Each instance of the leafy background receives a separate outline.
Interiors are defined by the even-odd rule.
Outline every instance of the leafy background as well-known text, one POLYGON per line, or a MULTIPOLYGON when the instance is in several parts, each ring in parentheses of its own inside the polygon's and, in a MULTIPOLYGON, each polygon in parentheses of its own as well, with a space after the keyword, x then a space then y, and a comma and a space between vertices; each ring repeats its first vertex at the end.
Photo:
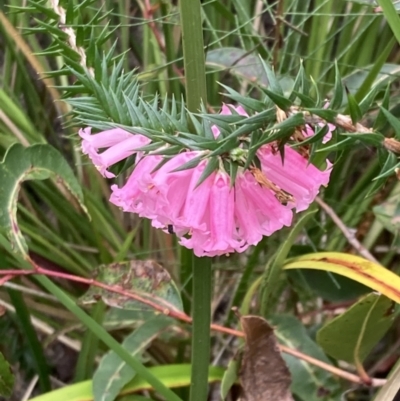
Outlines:
MULTIPOLYGON (((110 186, 80 152, 76 123, 71 111, 81 106, 84 89, 72 76, 71 69, 82 73, 79 56, 68 47, 58 16, 46 1, 6 1, 0 4, 0 150, 2 159, 12 144, 20 143, 21 159, 28 157, 22 149, 34 144, 51 145, 60 153, 43 168, 54 171, 66 162, 80 188, 88 216, 53 175, 28 175, 20 189, 17 219, 32 260, 50 270, 89 278, 99 266, 134 259, 155 259, 168 270, 178 286, 184 312, 191 312, 191 278, 187 251, 178 248, 174 237, 152 229, 149 222, 123 213, 109 203, 110 186)), ((208 110, 219 111, 222 102, 230 102, 220 82, 244 96, 259 100, 269 84, 259 56, 273 66, 284 94, 288 97, 300 68, 312 78, 307 89, 311 97, 330 98, 336 94, 336 110, 353 116, 362 111, 362 123, 387 137, 398 136, 398 99, 399 49, 389 25, 373 1, 316 0, 271 1, 228 0, 202 2, 206 51, 208 110), (348 93, 339 90, 338 75, 348 93), (391 112, 390 116, 379 110, 382 105, 391 112)), ((327 271, 290 269, 276 280, 277 285, 266 298, 260 296, 260 278, 267 274, 277 249, 287 244, 283 259, 319 251, 357 253, 335 223, 322 207, 299 226, 295 236, 289 228, 269 237, 244 255, 218 258, 214 264, 212 313, 214 322, 235 328, 239 324, 230 307, 237 306, 243 313, 266 314, 275 327, 278 341, 333 365, 360 373, 360 364, 370 376, 385 377, 398 359, 398 308, 387 298, 370 293, 370 289, 356 282, 327 271)), ((93 379, 96 400, 112 400, 135 374, 91 332, 37 278, 26 276, 1 286, 0 349, 16 374, 12 400, 21 400, 24 394, 39 395, 68 384, 93 379)), ((120 60, 124 72, 135 71, 145 100, 173 94, 178 106, 184 93, 178 5, 170 1, 69 1, 59 2, 68 11, 66 24, 74 27, 79 45, 85 49, 88 67, 96 68, 105 53, 110 75, 114 61, 120 60)), ((337 135, 334 147, 316 155, 316 160, 328 155, 335 165, 330 184, 321 196, 357 240, 381 264, 398 274, 399 233, 398 181, 393 171, 397 159, 374 142, 337 135)), ((190 362, 190 326, 139 308, 114 309, 101 302, 85 307, 93 319, 101 324, 130 352, 154 369, 168 368, 158 374, 170 388, 180 384, 177 394, 187 400, 190 366, 181 364, 190 362)), ((284 356, 292 374, 292 390, 298 400, 340 400, 343 393, 347 400, 371 400, 376 390, 349 383, 293 356, 284 356)), ((210 381, 219 383, 211 385, 210 398, 219 399, 219 386, 224 370, 240 346, 236 338, 213 332, 210 381)), ((0 268, 20 267, 22 263, 4 235, 0 236, 0 268)), ((55 282, 75 301, 87 291, 87 285, 63 280, 55 282)), ((130 387, 146 397, 156 397, 132 381, 130 387)), ((86 385, 76 390, 81 397, 91 389, 86 385)), ((112 112, 112 99, 107 98, 104 107, 112 112)), ((126 400, 140 400, 138 394, 125 396, 126 400)), ((231 389, 227 399, 235 399, 235 391, 231 389)))

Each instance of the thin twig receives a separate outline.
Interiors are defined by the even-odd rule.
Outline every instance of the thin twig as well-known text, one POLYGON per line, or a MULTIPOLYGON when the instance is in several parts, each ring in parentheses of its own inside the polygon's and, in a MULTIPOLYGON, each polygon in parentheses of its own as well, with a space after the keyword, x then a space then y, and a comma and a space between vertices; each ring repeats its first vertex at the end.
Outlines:
MULTIPOLYGON (((10 277, 39 274, 51 277, 63 278, 64 279, 98 287, 108 291, 113 292, 132 299, 147 305, 159 312, 190 324, 192 323, 192 318, 165 302, 161 305, 157 303, 131 292, 125 290, 117 286, 113 286, 102 283, 95 280, 49 270, 43 268, 33 263, 34 270, 0 270, 0 274, 10 277)), ((358 376, 333 366, 303 353, 297 350, 281 345, 280 350, 321 368, 348 381, 358 384, 365 384, 363 380, 358 376)), ((239 337, 244 337, 244 333, 238 330, 232 329, 215 324, 211 324, 210 328, 215 331, 239 337)), ((370 386, 381 386, 387 381, 383 379, 371 379, 370 386)))
POLYGON ((77 45, 77 39, 76 34, 74 30, 71 26, 66 25, 66 19, 67 13, 65 9, 59 4, 61 2, 58 0, 50 0, 51 7, 59 17, 59 26, 62 31, 67 34, 68 37, 67 42, 70 48, 76 52, 80 57, 80 64, 85 68, 86 68, 91 75, 94 76, 94 72, 93 68, 87 66, 87 57, 85 51, 83 47, 77 45))
POLYGON ((33 391, 38 381, 39 377, 38 375, 35 375, 30 382, 24 394, 21 399, 21 401, 26 401, 30 398, 33 391))
POLYGON ((376 263, 379 263, 375 257, 359 242, 355 236, 347 227, 340 218, 329 205, 324 202, 320 197, 316 197, 316 201, 321 207, 331 218, 336 225, 342 232, 345 237, 349 243, 360 255, 369 260, 376 263))

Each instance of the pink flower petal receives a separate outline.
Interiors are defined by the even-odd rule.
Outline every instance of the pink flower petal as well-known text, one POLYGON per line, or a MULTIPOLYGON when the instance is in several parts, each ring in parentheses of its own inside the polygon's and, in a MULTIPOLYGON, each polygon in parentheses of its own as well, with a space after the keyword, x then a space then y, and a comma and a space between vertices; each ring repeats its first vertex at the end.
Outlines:
POLYGON ((305 210, 312 203, 319 192, 319 188, 328 184, 331 170, 329 168, 324 171, 321 171, 313 165, 308 162, 304 157, 288 146, 285 146, 285 153, 283 162, 280 153, 274 153, 270 145, 266 145, 261 147, 257 153, 260 160, 263 172, 268 179, 285 191, 292 195, 295 200, 295 205, 297 212, 305 210))
POLYGON ((120 188, 116 185, 111 186, 112 193, 110 198, 110 202, 120 207, 123 211, 137 213, 142 217, 155 218, 157 207, 154 203, 153 199, 147 196, 147 192, 151 189, 148 186, 152 179, 150 173, 162 160, 162 156, 145 156, 138 161, 133 172, 132 173, 124 186, 120 188))
POLYGON ((210 212, 210 235, 208 240, 204 243, 203 248, 206 254, 210 256, 217 252, 217 254, 222 254, 234 252, 236 248, 240 248, 243 241, 237 237, 234 216, 234 191, 230 184, 230 177, 225 173, 217 173, 211 190, 209 202, 210 212))
POLYGON ((209 216, 207 216, 209 199, 215 177, 215 173, 213 173, 208 177, 199 185, 198 184, 200 178, 206 166, 206 161, 202 161, 194 170, 191 179, 187 194, 185 205, 182 211, 181 220, 176 222, 176 224, 180 229, 184 229, 187 233, 190 230, 205 231, 209 230, 209 216))
POLYGON ((292 219, 292 212, 290 208, 281 204, 270 189, 263 187, 258 183, 250 172, 246 171, 243 175, 238 176, 235 184, 237 197, 236 203, 236 214, 239 225, 239 232, 249 243, 253 245, 259 242, 259 236, 268 236, 285 226, 290 226, 292 219))
POLYGON ((157 209, 158 221, 166 226, 169 225, 179 225, 181 220, 182 210, 185 204, 194 169, 193 168, 179 171, 173 171, 201 154, 198 152, 183 152, 172 158, 153 174, 151 185, 152 188, 149 192, 149 197, 153 197, 153 201, 157 203, 158 207, 157 209))
POLYGON ((92 152, 96 152, 102 148, 107 148, 116 144, 132 136, 132 134, 122 129, 118 128, 105 131, 101 132, 97 134, 91 134, 91 127, 87 127, 87 128, 79 130, 79 134, 83 140, 82 143, 82 149, 84 154, 88 154, 92 152))
POLYGON ((140 134, 136 135, 118 128, 105 131, 91 135, 91 127, 79 130, 79 135, 83 138, 82 145, 82 150, 84 154, 87 154, 94 164, 99 170, 102 175, 108 178, 116 176, 112 173, 107 171, 110 166, 120 161, 125 159, 135 153, 136 149, 144 146, 151 142, 148 138, 140 134), (105 148, 109 148, 100 154, 99 150, 105 148))

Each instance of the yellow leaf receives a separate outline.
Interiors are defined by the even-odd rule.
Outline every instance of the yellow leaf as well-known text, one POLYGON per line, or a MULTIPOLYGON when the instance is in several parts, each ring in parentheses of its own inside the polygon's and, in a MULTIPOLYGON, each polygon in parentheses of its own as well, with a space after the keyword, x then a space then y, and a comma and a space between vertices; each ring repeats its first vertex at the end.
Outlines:
POLYGON ((400 277, 394 273, 380 265, 365 259, 361 257, 349 254, 336 252, 322 252, 318 253, 308 254, 289 259, 283 267, 285 269, 312 269, 328 271, 344 276, 359 282, 386 296, 396 302, 400 304, 400 277))

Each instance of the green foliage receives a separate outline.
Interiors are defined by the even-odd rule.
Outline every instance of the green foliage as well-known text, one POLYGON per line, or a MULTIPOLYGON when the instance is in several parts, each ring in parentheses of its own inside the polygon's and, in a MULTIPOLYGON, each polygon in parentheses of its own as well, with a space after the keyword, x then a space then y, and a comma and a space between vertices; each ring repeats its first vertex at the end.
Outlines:
MULTIPOLYGON (((275 141, 286 142, 297 127, 311 123, 317 133, 294 147, 307 147, 314 163, 322 165, 327 157, 334 163, 330 183, 320 196, 331 206, 348 231, 347 239, 325 210, 300 216, 293 230, 274 234, 245 254, 217 259, 213 264, 213 321, 230 328, 237 325, 229 306, 238 306, 244 313, 269 314, 280 341, 332 366, 341 358, 358 368, 362 359, 366 370, 378 365, 391 367, 387 354, 396 341, 397 323, 392 323, 393 315, 381 318, 389 301, 381 296, 374 304, 363 302, 379 298, 374 293, 357 302, 359 296, 371 290, 345 278, 315 270, 290 270, 280 275, 286 258, 321 252, 340 252, 350 261, 348 239, 355 237, 383 265, 398 275, 398 211, 396 174, 399 163, 397 155, 385 147, 386 138, 399 138, 398 49, 394 46, 398 16, 392 9, 392 2, 309 0, 266 2, 236 0, 203 2, 201 21, 204 32, 207 102, 188 112, 178 8, 173 2, 135 2, 86 0, 62 0, 56 8, 44 0, 29 0, 24 8, 18 0, 7 0, 0 16, 1 50, 0 103, 0 203, 1 210, 0 265, 2 269, 29 268, 11 247, 54 271, 94 277, 94 269, 127 260, 154 259, 163 264, 174 279, 166 284, 167 301, 188 312, 193 308, 191 270, 193 262, 184 250, 179 250, 173 237, 152 229, 149 223, 121 213, 108 203, 109 185, 81 154, 76 136, 76 127, 92 126, 94 132, 117 127, 145 135, 153 141, 143 151, 170 157, 186 147, 204 152, 188 168, 208 157, 208 163, 202 180, 218 166, 218 157, 229 158, 232 151, 243 146, 249 157, 246 164, 230 159, 227 168, 234 178, 240 167, 250 167, 259 146, 275 141), (217 115, 222 102, 242 104, 250 117, 217 115), (336 121, 344 114, 372 131, 348 130, 336 121), (332 142, 321 144, 327 128, 318 126, 320 120, 337 125, 332 142), (316 331, 328 341, 321 346, 335 360, 329 360, 312 338, 316 331), (214 123, 222 129, 216 140, 210 129, 214 123), (284 121, 277 118, 277 107, 286 113, 284 121), (350 315, 352 331, 342 327, 350 315), (373 348, 385 330, 389 333, 373 348), (346 313, 332 319, 343 307, 346 313), (384 14, 373 9, 382 5, 384 14), (83 214, 83 204, 91 218, 83 214), (358 331, 365 322, 362 337, 358 331), (353 358, 355 348, 362 350, 353 358)), ((132 301, 133 312, 107 307, 101 329, 102 312, 87 306, 91 319, 74 304, 88 288, 58 278, 59 289, 46 278, 27 276, 17 285, 27 309, 24 317, 39 333, 46 356, 53 351, 50 339, 39 330, 46 325, 69 340, 82 340, 82 324, 92 331, 85 334, 75 378, 90 377, 94 360, 103 357, 94 377, 96 393, 116 379, 122 356, 126 380, 134 375, 129 352, 139 351, 148 368, 168 389, 179 387, 176 398, 188 399, 191 366, 172 364, 190 362, 189 326, 158 316, 132 301), (162 324, 173 326, 173 337, 160 336, 162 324), (128 346, 125 354, 119 343, 128 346)), ((286 354, 297 399, 337 401, 351 385, 308 363, 286 354)), ((236 367, 224 374, 227 359, 232 358, 238 347, 213 331, 212 361, 224 368, 210 368, 209 382, 222 381, 225 396, 235 381, 236 367)), ((93 399, 91 380, 38 396, 36 401, 93 399)), ((128 288, 156 301, 159 293, 151 290, 155 277, 130 282, 128 288)), ((121 392, 128 397, 151 389, 138 375, 121 392)), ((118 186, 133 164, 132 160, 116 168, 118 186)), ((395 382, 396 371, 376 400, 386 400, 395 382)), ((116 294, 92 288, 89 293, 109 301, 116 294)), ((123 279, 115 272, 103 281, 118 287, 123 279)), ((1 350, 14 365, 15 348, 1 350)), ((0 288, 0 300, 7 303, 6 284, 0 288)), ((121 390, 122 378, 110 394, 110 400, 121 390)), ((19 367, 29 378, 31 361, 19 367)), ((19 347, 28 359, 33 347, 19 347)), ((0 374, 7 379, 6 391, 11 392, 11 376, 0 374)), ((129 264, 122 264, 122 274, 130 274, 129 264)), ((114 303, 129 301, 117 297, 114 303)), ((20 335, 28 338, 29 328, 20 335)))

